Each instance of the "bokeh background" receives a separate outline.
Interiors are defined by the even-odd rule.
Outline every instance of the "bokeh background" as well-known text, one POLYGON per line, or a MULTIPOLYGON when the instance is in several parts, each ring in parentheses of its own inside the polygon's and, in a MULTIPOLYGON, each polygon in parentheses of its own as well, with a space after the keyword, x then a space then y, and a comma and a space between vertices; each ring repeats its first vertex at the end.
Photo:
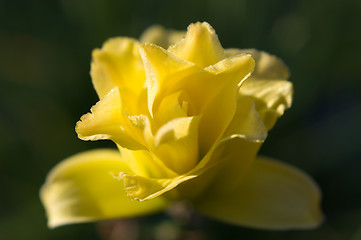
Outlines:
POLYGON ((98 47, 109 37, 124 35, 138 38, 144 29, 153 24, 161 24, 168 28, 185 30, 188 24, 197 21, 207 21, 215 28, 224 47, 251 48, 261 49, 281 57, 290 67, 295 90, 294 104, 271 132, 261 151, 265 155, 274 157, 297 166, 311 174, 323 191, 322 206, 327 219, 319 229, 305 231, 264 231, 233 226, 196 216, 192 217, 192 225, 171 217, 166 213, 116 223, 125 231, 131 229, 138 232, 138 239, 298 239, 361 240, 361 59, 361 1, 343 0, 314 1, 300 0, 185 0, 181 1, 123 0, 0 0, 0 192, 0 239, 30 240, 83 239, 101 239, 100 233, 106 231, 110 223, 73 225, 47 230, 44 210, 39 201, 38 192, 49 170, 65 157, 83 150, 113 145, 108 142, 84 142, 77 139, 74 129, 75 123, 97 100, 89 76, 91 49, 98 47))

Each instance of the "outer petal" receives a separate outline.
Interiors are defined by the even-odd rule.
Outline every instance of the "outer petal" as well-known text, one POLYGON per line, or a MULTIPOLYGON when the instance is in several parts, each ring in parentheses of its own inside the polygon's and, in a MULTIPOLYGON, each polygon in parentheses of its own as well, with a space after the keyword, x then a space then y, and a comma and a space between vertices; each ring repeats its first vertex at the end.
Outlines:
POLYGON ((123 217, 132 217, 151 213, 164 208, 167 204, 165 200, 161 197, 147 202, 142 202, 133 201, 126 197, 122 182, 115 179, 112 175, 120 171, 127 171, 131 172, 127 164, 117 150, 94 150, 75 155, 63 161, 50 172, 45 183, 42 187, 41 192, 41 199, 46 209, 49 220, 48 225, 54 227, 61 225, 73 223, 123 217))
POLYGON ((285 110, 291 106, 292 100, 293 90, 293 86, 291 82, 284 80, 280 80, 248 79, 240 89, 239 92, 241 95, 245 95, 251 97, 254 101, 256 105, 256 110, 259 112, 262 119, 267 128, 270 129, 273 127, 278 117, 282 116, 285 110))
POLYGON ((168 49, 171 53, 180 58, 194 63, 203 68, 207 66, 212 65, 225 58, 224 51, 213 28, 209 24, 205 22, 202 23, 198 22, 199 23, 192 24, 188 27, 186 35, 184 39, 168 49))
MULTIPOLYGON (((275 229, 310 228, 317 227, 321 222, 323 218, 320 208, 320 191, 317 186, 309 176, 295 168, 279 162, 265 158, 260 158, 255 161, 253 166, 245 177, 233 191, 222 194, 212 194, 206 195, 197 204, 198 210, 211 217, 224 221, 239 225, 258 228, 275 229)), ((227 182, 222 183, 227 187, 227 182)), ((232 177, 237 178, 237 174, 232 177)))
POLYGON ((182 31, 178 31, 170 30, 166 29, 159 25, 155 25, 150 27, 144 32, 140 38, 140 42, 145 43, 152 43, 164 48, 167 48, 172 45, 176 43, 182 39, 185 36, 186 32, 182 31))
POLYGON ((271 129, 279 116, 283 115, 284 111, 291 106, 293 91, 292 83, 288 82, 289 72, 287 67, 282 60, 273 55, 271 55, 265 52, 252 49, 246 49, 242 50, 238 49, 226 49, 225 52, 226 56, 232 56, 242 54, 250 54, 255 61, 255 68, 252 74, 244 83, 240 89, 239 94, 249 96, 255 101, 256 110, 260 113, 261 118, 268 129, 271 129))
POLYGON ((255 61, 256 65, 254 70, 252 74, 252 78, 263 79, 289 79, 289 71, 287 67, 281 59, 275 56, 262 51, 259 51, 255 49, 226 49, 225 52, 226 56, 228 57, 241 54, 250 54, 255 61))

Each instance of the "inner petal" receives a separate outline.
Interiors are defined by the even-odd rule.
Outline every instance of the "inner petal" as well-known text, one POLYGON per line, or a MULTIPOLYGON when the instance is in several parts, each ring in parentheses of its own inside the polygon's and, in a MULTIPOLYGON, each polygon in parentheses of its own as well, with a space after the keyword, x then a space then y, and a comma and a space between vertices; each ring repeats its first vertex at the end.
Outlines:
POLYGON ((180 104, 180 96, 182 93, 181 91, 168 95, 168 96, 161 100, 161 102, 157 110, 154 114, 154 119, 156 123, 159 127, 176 118, 186 117, 187 116, 187 112, 183 110, 183 105, 180 104))
POLYGON ((198 129, 199 117, 183 117, 181 118, 177 118, 170 121, 159 129, 154 137, 154 141, 150 145, 150 149, 167 167, 180 174, 185 173, 193 168, 198 162, 198 129))

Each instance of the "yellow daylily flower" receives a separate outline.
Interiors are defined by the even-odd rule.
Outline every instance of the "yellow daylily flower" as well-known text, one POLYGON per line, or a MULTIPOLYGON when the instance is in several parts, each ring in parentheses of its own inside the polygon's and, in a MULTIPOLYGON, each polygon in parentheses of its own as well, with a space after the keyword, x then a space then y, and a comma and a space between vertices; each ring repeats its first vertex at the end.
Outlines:
POLYGON ((258 228, 273 229, 310 228, 318 226, 323 218, 320 208, 320 190, 308 175, 286 164, 266 158, 257 156, 257 152, 278 118, 291 106, 293 86, 287 79, 290 73, 284 63, 276 57, 256 50, 223 49, 213 28, 207 22, 190 24, 186 33, 168 31, 158 26, 150 29, 142 36, 141 41, 123 37, 110 39, 99 49, 94 49, 91 70, 92 81, 100 100, 76 125, 77 135, 84 140, 109 139, 116 143, 118 150, 95 150, 75 155, 62 162, 50 172, 41 190, 41 199, 46 209, 50 227, 79 222, 143 215, 159 211, 179 200, 188 200, 203 214, 229 223, 258 228))

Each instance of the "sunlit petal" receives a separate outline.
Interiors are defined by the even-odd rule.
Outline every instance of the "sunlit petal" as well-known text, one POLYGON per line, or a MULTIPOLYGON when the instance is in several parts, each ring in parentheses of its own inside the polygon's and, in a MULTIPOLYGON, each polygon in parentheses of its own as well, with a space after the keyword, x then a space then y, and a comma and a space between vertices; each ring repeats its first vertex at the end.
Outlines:
POLYGON ((104 43, 103 47, 100 49, 95 49, 92 54, 93 60, 91 66, 91 75, 94 87, 97 92, 100 99, 112 89, 117 86, 121 92, 125 89, 127 91, 131 91, 134 98, 140 94, 145 80, 145 72, 139 52, 139 42, 130 38, 124 38, 120 37, 118 38, 113 38, 104 43))
MULTIPOLYGON (((214 91, 216 93, 209 103, 205 102, 199 126, 200 148, 201 153, 207 152, 214 143, 221 138, 232 119, 236 111, 237 93, 238 86, 241 85, 244 79, 249 76, 253 69, 254 65, 254 61, 248 54, 225 59, 205 70, 213 72, 215 81, 219 85, 215 88, 219 91, 214 91)), ((210 93, 213 90, 208 83, 210 93)))
POLYGON ((187 61, 195 63, 199 66, 203 68, 207 66, 212 65, 225 58, 224 51, 213 28, 209 24, 205 22, 202 23, 198 22, 199 23, 192 24, 188 27, 186 35, 184 39, 168 49, 171 53, 178 57, 187 61))
POLYGON ((132 149, 144 149, 144 147, 141 143, 141 139, 135 139, 134 137, 128 129, 129 121, 128 117, 124 113, 118 88, 115 88, 110 92, 94 106, 91 109, 91 113, 84 114, 76 126, 76 130, 78 134, 78 137, 84 140, 92 140, 109 139, 114 141, 124 147, 132 149))
POLYGON ((153 110, 155 111, 157 109, 153 109, 153 106, 158 107, 159 101, 155 102, 157 96, 158 100, 167 95, 175 92, 173 88, 169 89, 166 87, 176 85, 178 81, 186 76, 191 74, 199 69, 193 64, 184 60, 180 59, 161 48, 157 46, 150 44, 144 44, 140 47, 142 59, 143 60, 147 78, 146 82, 146 86, 148 90, 148 108, 150 113, 153 114, 153 110))

